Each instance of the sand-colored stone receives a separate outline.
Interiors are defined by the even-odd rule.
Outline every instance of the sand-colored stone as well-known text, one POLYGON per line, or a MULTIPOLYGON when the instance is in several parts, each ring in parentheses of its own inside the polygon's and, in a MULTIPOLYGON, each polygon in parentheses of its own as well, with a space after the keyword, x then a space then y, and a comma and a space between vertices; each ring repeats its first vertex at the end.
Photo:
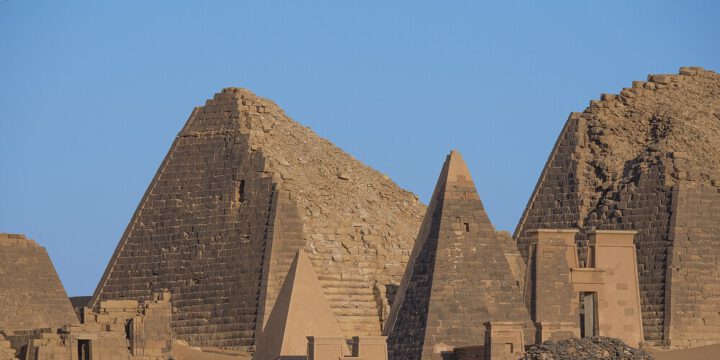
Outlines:
POLYGON ((717 360, 718 356, 720 353, 720 343, 715 345, 712 345, 687 349, 666 351, 655 349, 651 349, 652 354, 654 355, 656 360, 717 360))
POLYGON ((389 359, 440 359, 453 353, 454 347, 471 346, 485 343, 485 321, 513 321, 526 324, 529 338, 533 336, 534 330, 519 287, 503 250, 503 241, 498 238, 478 195, 467 167, 460 154, 454 150, 446 159, 414 247, 412 255, 390 315, 387 329, 389 359))
MULTIPOLYGON (((591 264, 593 268, 604 270, 601 275, 603 285, 598 296, 599 335, 620 339, 632 347, 638 348, 643 341, 643 334, 638 277, 636 249, 633 242, 636 231, 596 231, 590 234, 591 264)), ((589 291, 594 287, 581 287, 575 281, 573 285, 576 291, 589 291)))
POLYGON ((304 250, 299 250, 291 266, 268 320, 267 324, 258 340, 256 350, 253 359, 260 360, 294 359, 307 355, 307 337, 312 336, 316 338, 336 339, 337 348, 345 347, 344 335, 339 326, 326 299, 311 263, 305 254, 304 250))
POLYGON ((23 235, 0 233, 0 330, 21 330, 54 327, 59 327, 65 324, 77 324, 79 320, 71 304, 66 292, 45 249, 23 235))
POLYGON ((91 359, 114 360, 166 360, 170 350, 169 344, 172 338, 170 325, 172 310, 168 293, 154 295, 152 300, 147 300, 142 303, 123 301, 104 301, 97 312, 87 311, 83 313, 84 320, 82 324, 66 324, 59 328, 43 328, 8 332, 6 335, 22 360, 36 359, 41 360, 80 360, 91 359))
POLYGON ((323 290, 345 336, 380 335, 383 317, 378 310, 389 303, 385 289, 400 282, 425 207, 409 192, 402 190, 384 175, 366 166, 305 127, 293 121, 275 104, 244 89, 227 88, 194 110, 175 140, 126 229, 91 301, 93 308, 108 299, 146 299, 154 292, 169 288, 175 312, 172 323, 176 336, 194 346, 251 349, 267 319, 297 249, 304 248, 314 265, 323 290), (373 286, 383 290, 374 294, 373 286))
POLYGON ((582 112, 570 115, 551 153, 515 232, 514 237, 524 258, 528 258, 528 246, 532 241, 531 229, 580 229, 574 240, 578 243, 580 263, 586 263, 589 235, 594 230, 635 230, 643 327, 644 339, 651 344, 678 347, 698 346, 720 342, 720 296, 720 248, 718 241, 720 222, 720 142, 720 74, 695 67, 680 68, 680 75, 650 75, 647 82, 636 82, 616 95, 604 95, 582 112))
POLYGON ((485 358, 489 360, 516 360, 520 358, 524 352, 525 341, 524 336, 525 324, 521 322, 485 322, 486 330, 486 338, 484 346, 485 358))

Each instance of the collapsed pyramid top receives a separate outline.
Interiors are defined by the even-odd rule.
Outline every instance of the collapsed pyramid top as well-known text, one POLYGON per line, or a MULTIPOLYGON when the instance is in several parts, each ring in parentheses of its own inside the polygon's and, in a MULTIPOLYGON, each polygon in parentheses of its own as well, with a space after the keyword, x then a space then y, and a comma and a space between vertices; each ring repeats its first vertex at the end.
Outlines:
POLYGON ((301 357, 306 355, 307 345, 307 336, 344 339, 343 333, 340 329, 326 298, 311 264, 303 250, 299 250, 290 269, 270 315, 268 322, 259 338, 254 358, 260 360, 282 357, 301 357))
POLYGON ((588 233, 594 230, 635 230, 639 272, 645 340, 653 344, 697 344, 698 337, 709 343, 720 341, 719 323, 720 315, 709 310, 720 307, 720 297, 697 297, 690 289, 700 288, 720 275, 719 259, 716 234, 720 225, 720 145, 720 74, 697 67, 681 67, 678 74, 649 75, 646 81, 635 81, 617 94, 603 94, 582 112, 570 115, 550 155, 514 234, 519 251, 526 260, 532 240, 531 229, 578 229, 576 240, 581 263, 587 260, 588 233))
POLYGON ((92 306, 105 299, 144 299, 163 289, 171 289, 173 306, 180 315, 173 318, 172 327, 180 338, 195 346, 207 346, 253 348, 255 339, 265 324, 297 250, 303 247, 316 267, 319 280, 342 330, 348 335, 379 335, 382 320, 377 310, 386 299, 373 296, 374 283, 380 291, 401 278, 424 207, 413 194, 401 189, 386 176, 364 165, 329 142, 286 116, 278 106, 243 89, 227 88, 194 110, 165 157, 120 241, 91 301, 92 306), (352 309, 345 306, 349 300, 355 305, 352 309))
POLYGON ((503 250, 503 245, 497 236, 478 195, 466 164, 458 152, 453 151, 447 157, 436 186, 435 190, 393 307, 387 330, 390 359, 441 359, 441 352, 450 350, 454 347, 475 345, 484 343, 484 321, 514 321, 529 323, 530 318, 522 299, 522 295, 503 250))

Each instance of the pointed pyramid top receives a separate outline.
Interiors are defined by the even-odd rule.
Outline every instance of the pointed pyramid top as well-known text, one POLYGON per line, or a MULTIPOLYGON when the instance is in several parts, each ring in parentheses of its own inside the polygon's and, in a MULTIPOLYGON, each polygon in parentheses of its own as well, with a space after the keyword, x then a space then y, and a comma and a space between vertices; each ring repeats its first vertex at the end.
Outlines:
POLYGON ((468 182, 472 183, 472 178, 469 171, 467 166, 461 154, 456 150, 452 150, 447 157, 446 162, 448 170, 446 180, 448 182, 455 182, 464 183, 468 182))
POLYGON ((521 322, 531 327, 530 317, 503 249, 503 245, 497 236, 478 194, 466 164, 459 152, 453 150, 447 157, 413 249, 384 333, 388 335, 389 359, 439 359, 441 351, 448 346, 471 346, 484 337, 484 327, 467 327, 467 318, 479 324, 489 321, 506 321, 521 322))
POLYGON ((262 360, 269 359, 275 359, 281 356, 305 356, 307 349, 307 336, 311 336, 343 339, 344 337, 334 316, 310 261, 302 249, 296 255, 270 315, 267 323, 258 340, 254 359, 262 360))

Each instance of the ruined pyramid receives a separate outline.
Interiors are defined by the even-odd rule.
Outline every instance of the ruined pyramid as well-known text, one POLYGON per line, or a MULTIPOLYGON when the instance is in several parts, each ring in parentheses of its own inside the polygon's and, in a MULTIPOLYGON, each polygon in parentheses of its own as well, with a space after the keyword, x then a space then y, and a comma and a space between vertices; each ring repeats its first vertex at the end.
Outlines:
POLYGON ((385 176, 361 163, 306 128, 288 118, 278 106, 243 89, 227 88, 193 112, 174 142, 142 199, 111 259, 91 301, 91 307, 106 299, 146 299, 163 288, 171 291, 174 310, 172 324, 175 334, 192 345, 252 349, 256 339, 265 324, 294 256, 300 248, 305 248, 336 318, 345 335, 380 335, 383 307, 387 306, 386 287, 400 282, 425 207, 410 193, 401 189, 385 176))
POLYGON ((254 360, 294 359, 306 357, 307 351, 307 336, 311 336, 327 338, 337 338, 339 346, 346 347, 343 334, 339 327, 325 296, 311 264, 303 250, 299 250, 292 264, 269 317, 268 322, 258 340, 254 360))
POLYGON ((586 261, 588 232, 594 230, 638 230, 636 239, 643 324, 645 340, 655 345, 690 346, 708 345, 720 341, 720 214, 720 115, 720 74, 694 67, 680 69, 680 75, 650 75, 647 81, 637 81, 617 95, 603 94, 600 101, 591 101, 585 112, 571 114, 555 145, 514 235, 518 248, 526 260, 530 240, 528 230, 548 228, 581 229, 576 238, 581 263, 586 261))
POLYGON ((485 342, 485 321, 505 321, 524 322, 528 329, 533 329, 529 314, 524 304, 521 290, 516 281, 503 249, 505 240, 499 239, 484 209, 466 165, 459 153, 453 151, 446 159, 411 255, 411 259, 396 297, 386 331, 388 338, 389 359, 443 359, 443 352, 451 352, 454 347, 479 345, 485 342))
POLYGON ((78 324, 79 320, 72 306, 65 290, 45 249, 23 235, 0 233, 0 300, 0 330, 28 330, 42 328, 61 327, 66 324, 78 324))

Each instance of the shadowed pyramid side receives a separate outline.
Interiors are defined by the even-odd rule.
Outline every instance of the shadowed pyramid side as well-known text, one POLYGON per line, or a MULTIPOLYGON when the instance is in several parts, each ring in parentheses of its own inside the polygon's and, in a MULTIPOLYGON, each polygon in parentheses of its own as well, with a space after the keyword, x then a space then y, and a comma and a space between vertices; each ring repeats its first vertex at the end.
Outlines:
POLYGON ((392 325, 387 328, 389 354, 391 359, 441 359, 444 352, 452 352, 454 347, 484 344, 484 323, 488 321, 512 321, 526 323, 528 328, 532 327, 528 311, 523 304, 522 293, 516 282, 494 229, 484 209, 464 160, 458 152, 454 151, 448 155, 442 170, 399 291, 400 298, 395 302, 390 319, 392 325))
POLYGON ((302 249, 297 254, 286 277, 266 325, 259 337, 254 359, 259 360, 291 359, 295 357, 305 357, 307 349, 307 336, 311 336, 344 339, 343 333, 340 329, 322 289, 312 265, 302 249))

